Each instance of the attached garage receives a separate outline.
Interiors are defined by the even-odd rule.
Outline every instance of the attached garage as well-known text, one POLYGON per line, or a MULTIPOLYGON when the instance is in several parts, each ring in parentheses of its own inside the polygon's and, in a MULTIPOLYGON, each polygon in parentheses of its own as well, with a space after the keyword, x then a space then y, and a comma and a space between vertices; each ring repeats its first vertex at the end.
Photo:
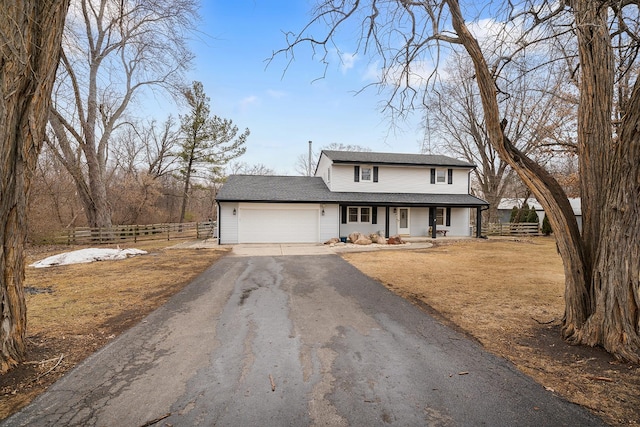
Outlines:
POLYGON ((238 231, 238 243, 302 243, 319 242, 319 218, 320 206, 316 204, 288 205, 262 204, 258 203, 250 204, 240 203, 237 211, 238 231))

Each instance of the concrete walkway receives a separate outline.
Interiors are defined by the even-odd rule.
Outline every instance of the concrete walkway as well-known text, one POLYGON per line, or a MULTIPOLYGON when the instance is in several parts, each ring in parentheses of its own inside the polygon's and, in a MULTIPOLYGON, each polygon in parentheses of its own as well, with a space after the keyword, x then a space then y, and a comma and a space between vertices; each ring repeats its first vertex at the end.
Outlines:
POLYGON ((217 239, 209 239, 205 240, 197 240, 182 242, 170 247, 177 249, 206 249, 227 248, 231 250, 233 256, 279 256, 302 255, 328 255, 337 253, 374 251, 385 250, 401 250, 422 249, 432 247, 434 243, 429 239, 413 239, 402 245, 381 245, 375 244, 363 246, 351 244, 341 245, 328 245, 309 243, 291 243, 279 244, 275 243, 263 244, 250 244, 218 245, 217 239))

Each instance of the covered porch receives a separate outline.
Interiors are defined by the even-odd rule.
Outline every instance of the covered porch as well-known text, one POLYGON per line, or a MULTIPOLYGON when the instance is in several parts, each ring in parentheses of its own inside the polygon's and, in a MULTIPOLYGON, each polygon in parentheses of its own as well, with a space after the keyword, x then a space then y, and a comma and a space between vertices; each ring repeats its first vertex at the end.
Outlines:
POLYGON ((341 237, 345 237, 354 232, 369 234, 375 233, 387 237, 398 235, 405 237, 426 237, 430 238, 445 237, 475 237, 481 237, 481 211, 486 204, 478 204, 473 206, 409 204, 386 204, 380 205, 368 204, 362 203, 345 203, 339 205, 340 219, 339 229, 341 237), (471 224, 472 215, 475 215, 475 233, 471 224))

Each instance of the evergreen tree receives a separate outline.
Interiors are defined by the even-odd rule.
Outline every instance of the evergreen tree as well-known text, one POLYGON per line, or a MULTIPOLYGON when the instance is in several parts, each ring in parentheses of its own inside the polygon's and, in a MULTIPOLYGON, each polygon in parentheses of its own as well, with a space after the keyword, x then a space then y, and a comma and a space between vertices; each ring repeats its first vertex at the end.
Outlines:
POLYGON ((187 203, 192 180, 200 174, 209 172, 218 173, 229 161, 242 155, 246 150, 244 145, 249 134, 248 128, 238 136, 238 128, 228 119, 223 119, 215 115, 210 115, 209 99, 205 94, 202 82, 196 81, 184 94, 190 109, 189 114, 180 117, 182 139, 178 159, 180 166, 179 174, 184 183, 184 188, 180 221, 184 221, 187 203))
POLYGON ((552 233, 552 229, 547 215, 545 215, 542 225, 542 233, 546 236, 550 235, 552 233))
POLYGON ((534 207, 531 207, 528 212, 525 218, 526 218, 524 222, 531 223, 539 223, 539 218, 536 211, 534 207))
POLYGON ((517 219, 519 215, 519 209, 517 206, 513 206, 510 216, 510 222, 513 223, 517 222, 517 219))

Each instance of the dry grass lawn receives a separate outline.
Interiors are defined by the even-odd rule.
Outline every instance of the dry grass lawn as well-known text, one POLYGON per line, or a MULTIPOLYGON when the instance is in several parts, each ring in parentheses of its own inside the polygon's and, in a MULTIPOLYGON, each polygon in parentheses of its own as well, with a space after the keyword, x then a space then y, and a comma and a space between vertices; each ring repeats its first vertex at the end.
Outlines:
MULTIPOLYGON (((442 320, 476 338, 489 350, 512 361, 520 370, 531 376, 550 391, 589 408, 610 424, 637 425, 640 418, 640 370, 638 366, 617 362, 601 349, 568 346, 560 339, 559 326, 563 311, 563 269, 552 238, 514 240, 503 239, 456 241, 439 239, 436 246, 428 249, 353 253, 343 255, 345 259, 398 294, 411 300, 442 320)), ((0 420, 20 409, 68 370, 162 304, 225 253, 221 250, 168 249, 169 242, 147 242, 134 247, 147 250, 150 254, 124 260, 27 270, 28 340, 28 361, 0 378, 0 420)), ((29 252, 28 263, 77 247, 33 248, 29 252)))
POLYGON ((368 252, 344 254, 344 258, 365 273, 398 294, 413 301, 477 339, 490 351, 512 361, 520 370, 529 375, 549 390, 590 409, 610 424, 625 425, 637 425, 640 419, 640 368, 635 365, 617 362, 601 349, 568 346, 560 338, 559 326, 563 313, 564 274, 561 260, 557 254, 553 238, 472 240, 453 242, 441 239, 434 248, 420 250, 368 252))
MULTIPOLYGON (((168 249, 177 242, 157 241, 129 245, 149 252, 148 254, 119 261, 107 261, 37 269, 27 267, 26 280, 28 319, 27 361, 0 378, 0 420, 23 407, 67 371, 123 331, 134 325, 150 312, 161 305, 224 254, 227 250, 201 249, 168 249)), ((45 247, 29 249, 27 262, 31 263, 51 255, 80 248, 76 247, 45 247)))

